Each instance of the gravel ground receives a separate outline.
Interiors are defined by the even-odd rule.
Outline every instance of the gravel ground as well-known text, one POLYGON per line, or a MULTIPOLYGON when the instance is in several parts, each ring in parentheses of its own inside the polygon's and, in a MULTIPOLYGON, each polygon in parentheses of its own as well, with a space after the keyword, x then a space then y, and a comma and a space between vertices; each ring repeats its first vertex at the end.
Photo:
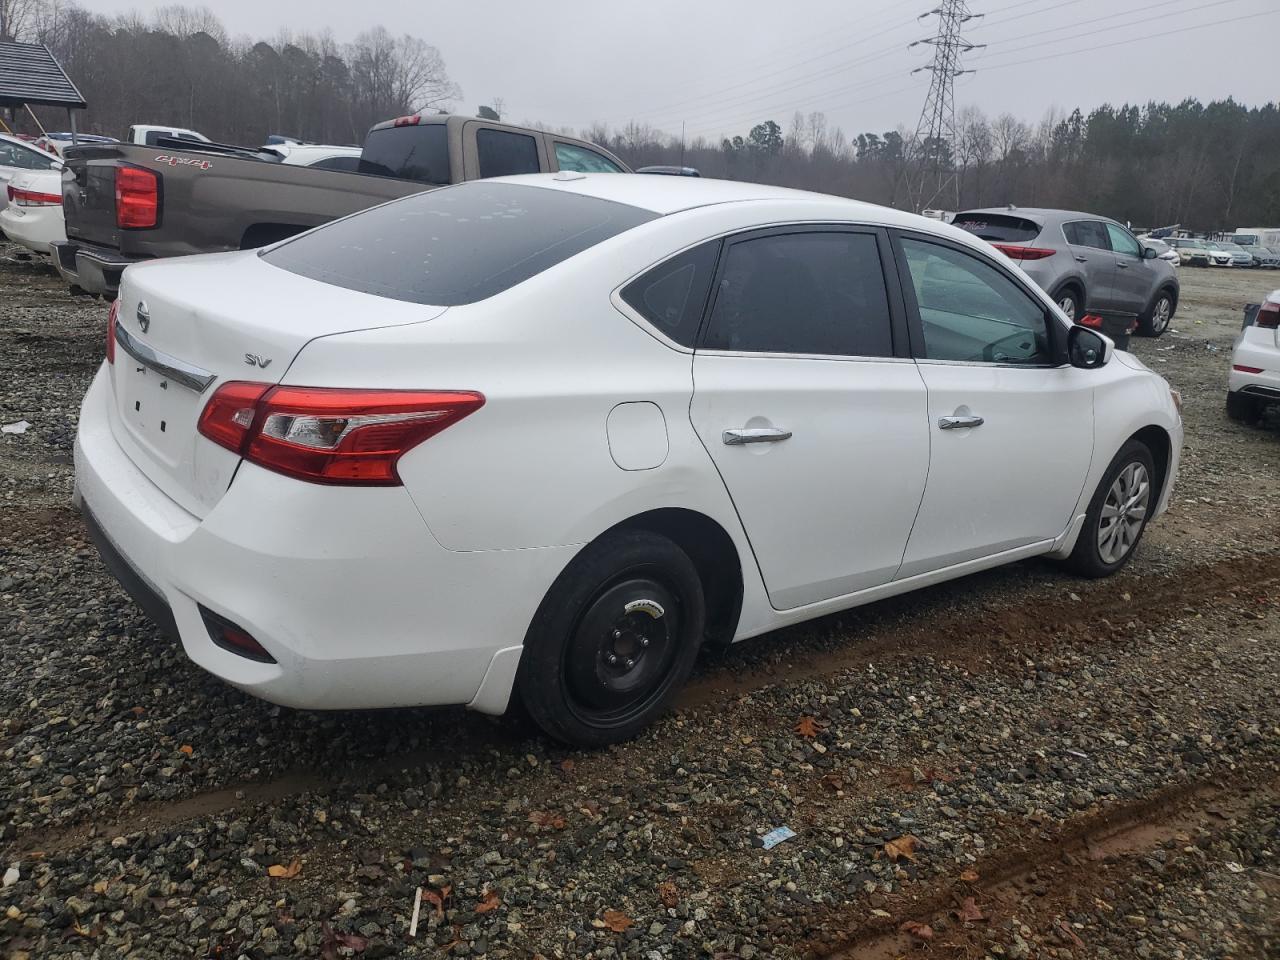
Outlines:
POLYGON ((30 420, 27 433, 0 437, 0 873, 0 955, 157 958, 250 956, 737 957, 836 955, 852 960, 903 957, 1273 957, 1280 953, 1280 566, 1280 421, 1241 428, 1222 412, 1229 350, 1244 305, 1280 285, 1280 274, 1219 270, 1183 271, 1184 296, 1171 333, 1134 350, 1183 392, 1188 437, 1174 511, 1150 529, 1135 563, 1111 582, 1079 582, 1044 562, 1028 562, 777 633, 704 658, 672 715, 634 743, 595 753, 566 753, 519 726, 451 710, 321 714, 284 710, 250 699, 198 671, 150 626, 104 572, 69 502, 76 406, 100 358, 106 305, 69 297, 46 267, 14 261, 0 247, 0 423, 30 420), (782 825, 797 836, 765 851, 761 835, 782 825), (426 890, 416 937, 407 936, 417 888, 426 890))

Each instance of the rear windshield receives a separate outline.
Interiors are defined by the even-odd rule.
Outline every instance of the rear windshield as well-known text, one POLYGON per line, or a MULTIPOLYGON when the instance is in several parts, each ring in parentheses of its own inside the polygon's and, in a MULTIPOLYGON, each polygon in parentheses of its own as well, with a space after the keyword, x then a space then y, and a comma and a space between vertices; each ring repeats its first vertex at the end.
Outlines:
POLYGON ((954 225, 988 241, 997 242, 1025 242, 1036 239, 1042 227, 1029 219, 1008 215, 980 213, 960 213, 952 221, 954 225))
POLYGON ((347 289, 413 303, 449 306, 471 303, 491 297, 615 235, 656 218, 653 212, 620 203, 543 188, 477 181, 415 195, 348 217, 262 253, 264 261, 299 275, 347 289))
POLYGON ((412 180, 425 183, 442 185, 451 183, 447 128, 442 122, 375 129, 370 131, 363 146, 358 173, 412 180))

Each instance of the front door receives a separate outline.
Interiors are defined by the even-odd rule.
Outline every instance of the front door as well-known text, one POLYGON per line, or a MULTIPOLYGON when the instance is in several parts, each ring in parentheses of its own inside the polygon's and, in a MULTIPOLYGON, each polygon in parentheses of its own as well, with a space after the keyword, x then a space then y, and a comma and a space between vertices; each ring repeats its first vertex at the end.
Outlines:
POLYGON ((900 297, 886 286, 883 265, 891 262, 887 236, 874 229, 799 226, 745 235, 726 242, 709 318, 694 360, 693 426, 718 469, 740 517, 774 608, 789 609, 889 582, 897 571, 924 488, 929 459, 925 388, 915 364, 907 355, 900 297))
POLYGON ((1146 310, 1155 291, 1155 273, 1150 260, 1143 259, 1141 243, 1119 224, 1105 223, 1115 258, 1114 292, 1118 310, 1130 314, 1138 314, 1146 310))
POLYGON ((1086 479, 1093 443, 1093 390, 1091 372, 1058 363, 1066 330, 1017 279, 978 254, 921 237, 901 235, 901 261, 911 283, 904 283, 920 371, 928 391, 927 427, 932 438, 928 484, 897 578, 909 577, 1056 538, 1067 528, 1086 479))

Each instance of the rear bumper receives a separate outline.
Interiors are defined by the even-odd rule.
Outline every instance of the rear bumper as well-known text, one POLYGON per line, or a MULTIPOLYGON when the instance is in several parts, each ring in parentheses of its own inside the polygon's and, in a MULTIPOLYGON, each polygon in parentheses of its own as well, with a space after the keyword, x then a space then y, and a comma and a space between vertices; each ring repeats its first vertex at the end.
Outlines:
POLYGON ((0 230, 14 242, 32 251, 46 255, 51 253, 51 243, 65 239, 61 207, 45 207, 23 208, 8 203, 0 212, 0 230))
POLYGON ((576 547, 456 553, 439 546, 403 487, 348 489, 305 483, 242 462, 229 489, 204 518, 189 513, 157 487, 128 456, 115 437, 110 379, 100 370, 82 406, 75 451, 77 497, 108 568, 161 627, 175 633, 189 658, 202 668, 249 693, 278 704, 313 710, 464 704, 497 714, 505 710, 525 633, 543 596, 576 547), (254 637, 277 662, 250 660, 213 643, 201 608, 234 623, 254 637))
POLYGON ((124 256, 116 251, 75 240, 62 240, 51 244, 54 264, 65 281, 90 293, 97 294, 114 299, 117 295, 121 276, 126 267, 141 260, 124 256))
POLYGON ((1232 392, 1241 392, 1271 400, 1280 400, 1280 348, 1275 331, 1250 324, 1241 331, 1234 346, 1231 360, 1232 368, 1229 374, 1228 389, 1232 392), (1258 374, 1236 370, 1237 365, 1262 370, 1258 374))

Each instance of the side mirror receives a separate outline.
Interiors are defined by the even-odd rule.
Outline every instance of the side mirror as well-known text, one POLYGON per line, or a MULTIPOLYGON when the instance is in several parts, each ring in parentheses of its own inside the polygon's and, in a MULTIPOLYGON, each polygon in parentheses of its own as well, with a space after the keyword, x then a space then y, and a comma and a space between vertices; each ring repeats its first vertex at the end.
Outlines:
POLYGON ((1143 246, 1142 249, 1142 259, 1153 259, 1157 257, 1159 253, 1153 248, 1143 246))
POLYGON ((1113 342, 1103 335, 1087 327, 1076 325, 1069 329, 1067 339, 1068 357, 1072 366, 1083 369, 1097 369, 1107 364, 1111 358, 1114 348, 1113 342))

